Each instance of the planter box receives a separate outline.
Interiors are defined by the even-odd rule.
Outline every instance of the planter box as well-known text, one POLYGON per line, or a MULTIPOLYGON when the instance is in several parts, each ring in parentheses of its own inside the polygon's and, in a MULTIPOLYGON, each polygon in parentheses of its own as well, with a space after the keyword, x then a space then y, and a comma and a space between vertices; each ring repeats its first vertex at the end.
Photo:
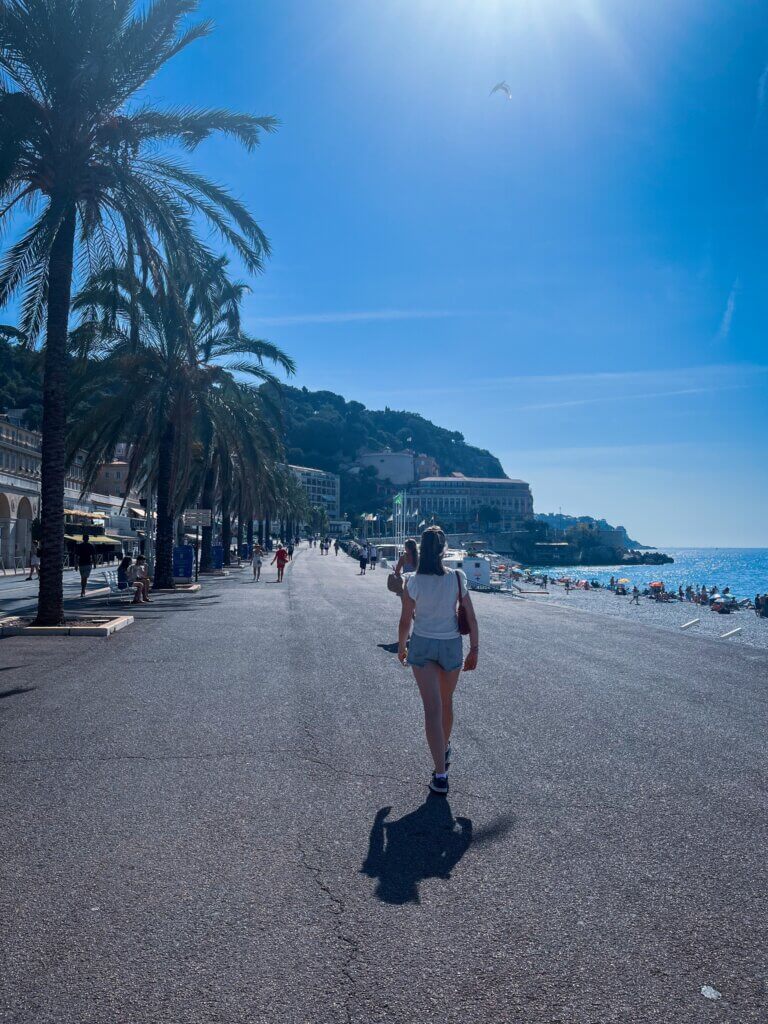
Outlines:
POLYGON ((0 620, 0 637, 15 636, 86 636, 107 637, 123 629, 134 622, 133 616, 124 615, 100 619, 93 617, 79 625, 76 618, 62 626, 48 627, 25 625, 23 620, 16 618, 9 618, 0 620))

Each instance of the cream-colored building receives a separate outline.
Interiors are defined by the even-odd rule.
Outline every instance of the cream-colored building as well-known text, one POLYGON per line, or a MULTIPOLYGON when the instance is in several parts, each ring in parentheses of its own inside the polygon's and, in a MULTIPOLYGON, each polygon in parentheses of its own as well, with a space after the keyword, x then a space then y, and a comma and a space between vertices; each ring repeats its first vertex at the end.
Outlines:
MULTIPOLYGON (((32 521, 40 515, 41 437, 39 432, 25 428, 18 417, 8 413, 0 416, 0 572, 4 573, 29 567, 32 548, 32 521)), ((133 494, 126 499, 118 495, 93 491, 82 495, 84 476, 83 469, 84 453, 78 453, 68 471, 65 481, 65 538, 79 540, 84 525, 92 523, 96 531, 115 539, 111 550, 134 552, 139 550, 145 535, 147 513, 142 509, 137 495, 133 494)))
POLYGON ((32 521, 39 515, 40 503, 40 483, 41 441, 40 434, 22 427, 12 416, 0 415, 0 570, 5 571, 28 566, 32 545, 32 521))
POLYGON ((387 449, 379 451, 361 452, 357 458, 357 464, 363 468, 372 467, 380 479, 387 480, 397 486, 407 485, 423 477, 436 476, 440 470, 436 460, 425 454, 416 454, 413 450, 393 451, 387 449))
POLYGON ((461 530, 472 529, 478 522, 483 510, 494 510, 497 514, 495 529, 499 532, 508 532, 521 529, 525 523, 533 519, 533 499, 529 484, 525 481, 506 478, 473 478, 457 473, 447 477, 423 478, 406 491, 407 513, 411 515, 419 514, 425 517, 434 516, 440 524, 451 530, 461 530))

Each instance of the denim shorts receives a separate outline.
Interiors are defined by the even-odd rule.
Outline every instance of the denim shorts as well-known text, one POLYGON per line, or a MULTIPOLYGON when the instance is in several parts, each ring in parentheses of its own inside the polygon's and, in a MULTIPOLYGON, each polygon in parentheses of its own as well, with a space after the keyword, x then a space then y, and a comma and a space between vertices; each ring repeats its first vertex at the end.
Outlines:
POLYGON ((433 662, 440 666, 444 671, 453 671, 462 667, 463 661, 463 647, 461 637, 449 639, 435 639, 412 635, 409 642, 407 662, 411 666, 422 667, 428 662, 433 662))

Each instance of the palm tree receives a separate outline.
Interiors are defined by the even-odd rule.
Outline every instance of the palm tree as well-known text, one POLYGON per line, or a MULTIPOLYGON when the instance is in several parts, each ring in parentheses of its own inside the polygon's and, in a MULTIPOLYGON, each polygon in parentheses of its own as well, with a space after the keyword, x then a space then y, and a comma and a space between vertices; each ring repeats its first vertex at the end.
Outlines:
POLYGON ((93 339, 101 340, 101 358, 93 358, 82 388, 93 396, 90 408, 70 433, 70 458, 80 446, 89 450, 84 467, 86 487, 94 477, 100 463, 110 459, 118 442, 131 443, 126 490, 145 479, 155 483, 157 498, 156 588, 173 587, 172 562, 174 519, 182 499, 198 489, 200 477, 216 479, 216 467, 210 460, 230 451, 242 466, 257 466, 277 450, 271 410, 258 388, 234 378, 234 370, 276 388, 277 380, 264 364, 266 360, 293 374, 294 362, 274 345, 247 335, 240 328, 238 305, 242 289, 223 278, 224 261, 218 261, 218 273, 209 272, 194 283, 182 283, 182 269, 172 265, 156 286, 137 281, 129 267, 97 276, 78 296, 74 305, 85 316, 72 338, 86 338, 92 357, 99 355, 93 339))
MULTIPOLYGON (((162 274, 162 253, 203 265, 210 256, 196 235, 195 221, 202 218, 233 248, 251 272, 260 270, 269 245, 247 209, 226 190, 158 151, 163 143, 180 144, 189 151, 214 134, 230 135, 250 150, 258 143, 261 130, 272 131, 276 121, 222 110, 158 109, 135 101, 136 95, 170 59, 212 29, 208 21, 187 25, 185 18, 197 9, 196 0, 155 0, 148 6, 135 0, 0 0, 0 228, 21 212, 31 220, 0 263, 0 306, 22 289, 20 331, 34 339, 45 333, 42 442, 42 558, 37 624, 56 625, 63 621, 64 491, 68 360, 67 339, 73 277, 77 266, 87 275, 113 264, 138 264, 156 283, 162 274)), ((166 466, 170 435, 161 456, 166 466)))

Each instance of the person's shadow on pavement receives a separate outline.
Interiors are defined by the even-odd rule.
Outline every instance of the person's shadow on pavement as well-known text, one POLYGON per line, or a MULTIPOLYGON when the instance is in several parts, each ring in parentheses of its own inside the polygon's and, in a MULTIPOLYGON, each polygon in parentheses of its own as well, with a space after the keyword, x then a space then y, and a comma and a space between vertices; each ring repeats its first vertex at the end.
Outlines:
POLYGON ((430 795, 419 808, 395 821, 386 822, 392 807, 384 807, 377 812, 369 838, 369 849, 360 873, 379 880, 374 893, 381 901, 392 904, 420 903, 419 882, 428 878, 450 879, 452 871, 475 841, 489 839, 502 834, 511 827, 512 819, 501 820, 473 835, 472 820, 464 817, 454 818, 447 797, 430 795))

